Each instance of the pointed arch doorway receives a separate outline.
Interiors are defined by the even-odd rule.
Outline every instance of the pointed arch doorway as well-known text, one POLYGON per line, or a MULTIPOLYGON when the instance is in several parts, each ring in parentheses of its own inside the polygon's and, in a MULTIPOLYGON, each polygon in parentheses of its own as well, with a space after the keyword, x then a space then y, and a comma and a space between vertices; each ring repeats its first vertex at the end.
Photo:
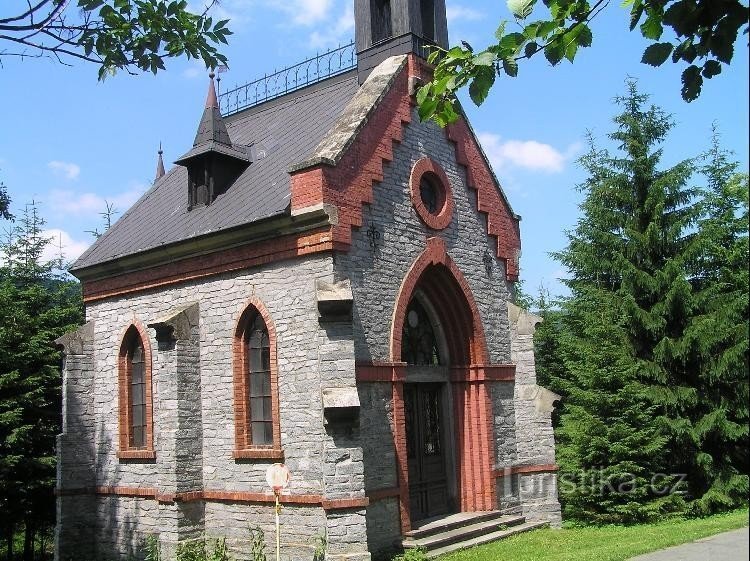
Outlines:
POLYGON ((394 434, 399 475, 401 519, 402 531, 410 529, 414 521, 459 511, 491 510, 495 508, 494 455, 491 405, 481 372, 487 356, 483 327, 476 303, 461 272, 446 252, 444 242, 438 238, 430 238, 426 249, 412 266, 403 282, 393 317, 391 340, 391 359, 404 365, 404 376, 394 387, 394 434))

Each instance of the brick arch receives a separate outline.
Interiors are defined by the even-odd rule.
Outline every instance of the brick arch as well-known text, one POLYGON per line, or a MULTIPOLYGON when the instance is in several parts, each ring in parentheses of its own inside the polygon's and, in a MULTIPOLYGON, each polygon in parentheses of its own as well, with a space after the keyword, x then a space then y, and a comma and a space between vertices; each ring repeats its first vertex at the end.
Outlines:
POLYGON ((436 308, 446 329, 446 334, 452 365, 462 365, 481 364, 487 362, 488 355, 483 326, 477 305, 467 281, 461 271, 447 253, 445 243, 442 239, 434 237, 427 240, 427 247, 411 266, 401 285, 392 317, 390 347, 391 360, 398 363, 401 359, 402 341, 402 329, 405 319, 406 310, 416 289, 420 288, 428 297, 436 308))
POLYGON ((120 332, 120 347, 118 353, 118 378, 119 442, 118 457, 122 459, 155 459, 153 421, 153 392, 152 369, 152 349, 148 330, 142 322, 135 318, 120 332), (135 448, 131 446, 131 399, 130 392, 131 374, 128 363, 127 356, 133 337, 139 337, 144 351, 145 412, 146 420, 146 444, 144 448, 135 448))
POLYGON ((233 338, 233 393, 235 428, 235 448, 233 455, 235 459, 283 459, 280 432, 278 385, 277 346, 277 335, 273 319, 262 301, 255 296, 251 296, 236 316, 233 338), (245 332, 257 314, 260 315, 268 329, 270 358, 273 431, 273 442, 271 446, 256 446, 252 444, 249 430, 250 422, 248 364, 247 349, 245 343, 245 332))

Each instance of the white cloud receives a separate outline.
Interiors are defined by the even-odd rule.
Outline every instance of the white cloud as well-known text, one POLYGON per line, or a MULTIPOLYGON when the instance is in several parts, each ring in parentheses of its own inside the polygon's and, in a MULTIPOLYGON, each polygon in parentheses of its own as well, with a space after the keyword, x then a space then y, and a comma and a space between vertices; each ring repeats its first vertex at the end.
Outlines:
POLYGON ((76 240, 66 231, 59 229, 47 229, 42 232, 42 236, 51 240, 44 250, 41 257, 41 262, 48 262, 59 258, 62 252, 63 261, 69 263, 76 259, 91 245, 92 241, 82 241, 76 240))
MULTIPOLYGON (((252 14, 264 9, 271 9, 280 11, 290 18, 291 24, 306 26, 310 26, 326 19, 335 0, 224 0, 214 5, 211 10, 211 15, 215 21, 221 19, 227 19, 231 22, 229 27, 234 30, 247 24, 252 18, 252 14)), ((189 6, 193 12, 203 12, 203 4, 199 2, 189 6)))
POLYGON ((80 166, 74 163, 72 163, 54 160, 48 163, 48 166, 55 174, 60 175, 70 180, 74 180, 77 179, 80 173, 80 166))
POLYGON ((558 173, 563 171, 566 162, 574 156, 580 148, 580 143, 571 144, 563 153, 550 145, 533 140, 504 140, 498 135, 491 133, 478 133, 479 139, 494 168, 499 170, 509 165, 532 170, 536 170, 548 173, 558 173))
POLYGON ((118 216, 127 210, 146 190, 145 186, 138 184, 128 190, 112 196, 104 197, 96 193, 79 193, 74 191, 57 189, 50 192, 48 197, 50 206, 57 212, 62 214, 83 215, 97 215, 105 211, 108 203, 114 206, 118 216))
POLYGON ((446 7, 447 19, 449 25, 455 22, 463 20, 464 21, 476 21, 481 20, 484 16, 484 14, 473 8, 455 4, 450 4, 446 7))
POLYGON ((343 12, 339 16, 334 25, 322 31, 317 30, 312 32, 310 36, 310 46, 315 49, 324 49, 337 46, 352 38, 354 27, 354 13, 352 4, 348 3, 343 12))

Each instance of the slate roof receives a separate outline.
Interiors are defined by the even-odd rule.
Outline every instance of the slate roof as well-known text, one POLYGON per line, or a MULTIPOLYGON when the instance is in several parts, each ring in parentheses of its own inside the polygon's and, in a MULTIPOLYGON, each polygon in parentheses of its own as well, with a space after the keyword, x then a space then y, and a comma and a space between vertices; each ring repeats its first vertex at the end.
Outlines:
POLYGON ((212 233, 289 212, 290 192, 290 177, 288 172, 292 165, 310 157, 359 88, 356 70, 326 80, 227 117, 225 121, 233 146, 245 146, 253 161, 233 185, 208 206, 200 206, 188 211, 188 191, 187 168, 176 166, 156 182, 130 209, 73 264, 71 271, 82 269, 118 258, 212 233))

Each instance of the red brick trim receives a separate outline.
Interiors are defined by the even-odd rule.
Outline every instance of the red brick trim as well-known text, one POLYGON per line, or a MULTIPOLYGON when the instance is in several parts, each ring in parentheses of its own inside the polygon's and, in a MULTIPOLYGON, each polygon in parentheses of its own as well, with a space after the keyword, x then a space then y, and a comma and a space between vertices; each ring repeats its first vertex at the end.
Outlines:
POLYGON ((366 493, 370 503, 376 502, 390 498, 396 498, 400 497, 401 493, 401 487, 391 487, 393 488, 388 488, 369 491, 366 493))
POLYGON ((516 474, 553 473, 559 471, 559 467, 555 464, 545 464, 541 465, 529 465, 508 467, 494 470, 494 474, 496 478, 500 478, 516 474))
POLYGON ((378 382, 404 382, 406 374, 406 363, 396 362, 391 363, 387 362, 374 362, 363 362, 355 364, 356 379, 357 383, 378 382))
POLYGON ((333 241, 346 245, 351 244, 351 228, 362 226, 362 206, 373 201, 373 184, 383 180, 383 164, 393 160, 393 144, 402 140, 404 126, 411 122, 413 101, 409 94, 409 76, 421 76, 428 79, 429 69, 414 56, 410 56, 407 66, 396 76, 390 89, 370 115, 368 122, 364 125, 335 166, 320 164, 291 173, 291 205, 292 211, 323 203, 337 207, 339 223, 333 230, 333 241))
POLYGON ((452 382, 484 382, 488 381, 495 382, 513 382, 515 379, 515 374, 516 366, 512 364, 480 364, 478 365, 460 366, 452 367, 450 375, 452 382))
POLYGON ((464 117, 462 116, 454 123, 445 128, 447 138, 455 143, 457 163, 465 167, 468 186, 477 192, 477 209, 487 216, 487 233, 496 238, 496 255, 505 261, 506 277, 508 281, 517 281, 519 273, 518 259, 521 247, 519 221, 510 208, 474 135, 464 117))
POLYGON ((233 391, 235 430, 235 450, 232 456, 236 459, 278 459, 282 458, 278 387, 277 344, 277 338, 273 319, 260 299, 252 295, 238 314, 233 341, 233 391), (269 334, 273 430, 273 446, 253 446, 249 429, 250 425, 248 365, 247 347, 245 343, 245 333, 257 314, 261 315, 269 334))
MULTIPOLYGON (((477 305, 467 281, 460 270, 447 253, 445 243, 441 238, 433 237, 427 240, 427 247, 411 266, 400 287, 392 319, 390 349, 392 362, 401 360, 402 328, 405 318, 406 310, 415 290, 420 282, 426 269, 432 265, 442 265, 459 287, 469 308, 470 316, 464 318, 466 325, 457 326, 452 331, 456 332, 457 339, 465 337, 469 339, 469 357, 452 357, 452 362, 460 364, 464 362, 470 364, 486 363, 488 355, 482 322, 477 305)), ((441 302, 447 306, 454 306, 457 312, 453 321, 459 321, 465 314, 461 314, 462 302, 456 302, 456 294, 443 291, 435 287, 435 303, 441 302)), ((462 342, 456 342, 455 348, 462 342)))
POLYGON ((449 180, 442 167, 437 162, 427 157, 418 160, 414 165, 411 172, 409 181, 412 204, 421 220, 430 228, 436 230, 442 230, 450 224, 455 206, 452 191, 449 180), (422 200, 420 187, 422 179, 426 174, 430 174, 433 182, 440 192, 439 211, 433 214, 427 209, 422 200))
POLYGON ((366 497, 356 497, 354 498, 327 500, 322 500, 322 506, 324 510, 341 510, 359 508, 363 508, 369 505, 369 499, 366 497))
MULTIPOLYGON (((91 495, 129 497, 149 499, 167 503, 178 502, 192 502, 202 500, 212 502, 275 504, 275 496, 269 492, 257 492, 214 490, 202 490, 171 494, 160 493, 156 487, 98 486, 93 487, 62 489, 55 489, 55 496, 72 496, 91 495)), ((326 510, 340 510, 367 507, 370 501, 367 497, 353 497, 337 499, 324 499, 321 495, 305 494, 294 495, 281 493, 280 500, 281 504, 319 506, 326 510)))
MULTIPOLYGON (((401 359, 401 333, 407 307, 416 289, 421 289, 436 307, 443 323, 452 327, 447 334, 454 379, 454 412, 457 454, 458 500, 461 511, 480 511, 496 509, 496 483, 493 475, 495 446, 492 405, 486 383, 491 378, 507 379, 510 373, 508 365, 491 365, 485 368, 488 355, 481 316, 466 279, 447 253, 445 243, 442 239, 435 237, 427 239, 427 247, 410 268, 402 283, 394 309, 391 327, 391 361, 401 359)), ((402 533, 410 530, 408 486, 408 468, 403 409, 403 382, 393 381, 393 429, 399 487, 399 501, 402 533)))
POLYGON ((305 255, 333 250, 334 245, 330 228, 325 228, 310 233, 289 235, 219 251, 206 255, 188 258, 141 270, 97 280, 83 281, 82 286, 85 303, 145 290, 158 288, 231 271, 239 270, 305 255))
POLYGON ((153 460, 156 456, 154 448, 153 429, 153 393, 152 370, 152 354, 149 333, 143 324, 135 319, 121 332, 120 339, 121 343, 118 355, 118 407, 119 437, 118 458, 122 460, 153 460), (130 385, 131 377, 130 366, 127 359, 127 354, 134 337, 138 337, 143 345, 144 355, 144 364, 146 432, 146 444, 144 448, 135 448, 130 445, 131 439, 131 404, 130 385))

